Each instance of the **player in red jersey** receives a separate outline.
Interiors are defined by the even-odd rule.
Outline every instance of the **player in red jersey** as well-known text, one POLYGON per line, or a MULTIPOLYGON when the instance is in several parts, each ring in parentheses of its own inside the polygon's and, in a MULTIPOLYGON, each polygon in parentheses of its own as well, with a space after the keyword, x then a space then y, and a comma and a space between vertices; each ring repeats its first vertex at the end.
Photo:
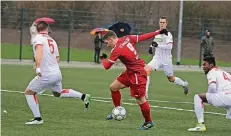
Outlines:
MULTIPOLYGON (((141 35, 130 35, 119 38, 116 35, 113 31, 109 31, 105 34, 103 38, 104 42, 107 46, 112 48, 110 57, 107 61, 107 55, 103 53, 100 57, 100 58, 105 69, 110 69, 117 59, 119 58, 124 65, 125 65, 126 69, 123 73, 118 76, 117 78, 110 86, 111 95, 113 103, 115 107, 120 106, 121 95, 119 90, 128 87, 130 87, 130 95, 135 98, 137 102, 140 107, 142 113, 145 120, 145 123, 138 129, 142 130, 146 130, 154 126, 154 124, 152 120, 150 111, 150 107, 148 103, 145 98, 146 88, 147 74, 144 68, 145 64, 144 60, 140 59, 135 48, 135 44, 138 42, 150 39, 151 38, 158 34, 167 34, 168 33, 166 29, 162 29, 164 30, 160 30, 153 32, 141 35)), ((107 120, 113 119, 113 118, 111 114, 106 117, 107 120)))

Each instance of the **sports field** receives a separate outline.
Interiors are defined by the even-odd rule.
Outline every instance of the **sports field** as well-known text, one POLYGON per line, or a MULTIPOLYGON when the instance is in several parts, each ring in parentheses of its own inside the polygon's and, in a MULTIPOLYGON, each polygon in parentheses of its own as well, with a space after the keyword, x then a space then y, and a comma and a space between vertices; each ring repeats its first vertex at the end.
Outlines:
POLYGON ((115 69, 108 71, 102 69, 72 68, 62 68, 63 78, 63 87, 68 88, 79 89, 83 92, 89 93, 94 97, 90 108, 88 111, 84 110, 84 105, 82 101, 74 99, 64 99, 51 97, 49 91, 46 92, 47 95, 38 96, 42 116, 45 121, 43 125, 37 126, 27 126, 23 124, 33 117, 26 102, 23 92, 27 85, 34 76, 33 66, 1 65, 2 91, 1 93, 2 97, 2 116, 2 136, 60 136, 171 136, 196 136, 200 135, 207 136, 229 136, 231 132, 231 122, 225 119, 225 110, 206 105, 205 106, 205 111, 208 112, 205 116, 205 122, 207 126, 207 132, 199 133, 187 132, 187 128, 194 127, 197 121, 193 111, 193 100, 194 94, 201 92, 206 92, 207 88, 207 82, 203 73, 197 72, 175 72, 177 76, 181 77, 189 82, 189 86, 190 92, 186 97, 183 93, 183 89, 180 87, 168 82, 164 76, 163 72, 153 72, 151 79, 151 85, 149 97, 149 102, 151 106, 152 115, 156 125, 153 129, 145 131, 136 130, 143 122, 139 107, 135 105, 135 101, 129 96, 129 91, 126 89, 122 91, 122 106, 125 107, 128 113, 126 119, 122 121, 106 121, 105 118, 111 111, 113 107, 110 98, 109 85, 120 73, 122 69, 115 69), (3 113, 3 109, 7 111, 7 113, 3 113))

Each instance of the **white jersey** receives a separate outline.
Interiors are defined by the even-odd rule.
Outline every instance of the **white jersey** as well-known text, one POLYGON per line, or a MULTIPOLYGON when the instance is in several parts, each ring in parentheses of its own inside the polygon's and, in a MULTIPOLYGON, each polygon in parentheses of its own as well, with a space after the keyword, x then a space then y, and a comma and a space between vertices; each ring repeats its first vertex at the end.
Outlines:
POLYGON ((208 83, 208 84, 215 83, 216 83, 216 88, 217 86, 216 91, 219 92, 231 92, 231 76, 230 74, 226 72, 221 69, 217 68, 214 68, 210 70, 207 75, 208 83))
POLYGON ((41 73, 44 75, 48 75, 53 74, 61 72, 60 71, 57 60, 56 59, 56 55, 55 51, 58 52, 57 44, 49 35, 45 34, 37 34, 33 39, 33 51, 35 56, 36 56, 36 52, 35 51, 36 45, 42 45, 43 47, 43 57, 40 65, 41 73))
POLYGON ((157 43, 158 45, 155 49, 155 53, 154 58, 165 60, 167 59, 171 59, 172 57, 171 51, 172 49, 173 41, 173 37, 171 33, 169 32, 168 31, 168 36, 164 34, 159 34, 155 36, 153 41, 157 43))

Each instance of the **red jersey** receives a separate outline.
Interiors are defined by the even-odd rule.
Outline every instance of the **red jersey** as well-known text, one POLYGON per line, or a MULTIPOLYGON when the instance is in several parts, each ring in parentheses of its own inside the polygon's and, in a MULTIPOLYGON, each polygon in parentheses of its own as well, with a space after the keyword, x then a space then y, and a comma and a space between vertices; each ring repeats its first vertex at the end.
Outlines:
POLYGON ((135 46, 137 42, 146 40, 152 38, 156 35, 159 34, 159 31, 155 31, 157 32, 153 32, 141 35, 130 35, 119 38, 115 46, 111 51, 111 55, 107 62, 107 60, 102 60, 103 65, 105 69, 109 69, 115 62, 118 58, 124 64, 127 70, 127 71, 134 72, 143 72, 144 70, 145 65, 145 61, 139 58, 136 50, 135 46))

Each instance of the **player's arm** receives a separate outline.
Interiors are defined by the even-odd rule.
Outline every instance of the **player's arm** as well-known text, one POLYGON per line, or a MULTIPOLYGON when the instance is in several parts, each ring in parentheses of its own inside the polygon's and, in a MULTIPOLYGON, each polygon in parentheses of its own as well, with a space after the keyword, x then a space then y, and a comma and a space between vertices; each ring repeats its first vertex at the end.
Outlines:
POLYGON ((55 44, 54 51, 54 53, 56 57, 57 62, 59 63, 60 59, 59 51, 57 45, 58 44, 55 44))
POLYGON ((135 43, 142 41, 148 40, 148 39, 152 38, 160 33, 159 29, 158 31, 148 33, 140 35, 133 35, 130 37, 132 41, 137 42, 135 43))
POLYGON ((208 81, 208 92, 211 93, 216 92, 217 87, 216 84, 216 77, 214 73, 208 73, 207 77, 208 81))
POLYGON ((173 46, 173 38, 170 32, 168 32, 168 35, 166 40, 166 44, 158 44, 154 41, 153 41, 151 46, 154 47, 158 47, 158 48, 171 50, 173 46))
POLYGON ((110 69, 113 64, 115 64, 116 60, 119 58, 120 54, 118 50, 114 49, 111 54, 109 59, 107 61, 106 57, 107 59, 107 55, 103 53, 100 57, 103 67, 107 70, 110 69))
POLYGON ((40 77, 41 75, 40 65, 43 57, 43 48, 42 44, 37 44, 35 45, 36 53, 35 60, 36 60, 35 64, 36 70, 36 72, 40 77))
POLYGON ((35 51, 34 50, 35 58, 35 66, 36 74, 40 76, 41 76, 40 65, 42 61, 43 55, 43 44, 42 40, 44 40, 39 36, 37 35, 33 40, 33 47, 35 51))

